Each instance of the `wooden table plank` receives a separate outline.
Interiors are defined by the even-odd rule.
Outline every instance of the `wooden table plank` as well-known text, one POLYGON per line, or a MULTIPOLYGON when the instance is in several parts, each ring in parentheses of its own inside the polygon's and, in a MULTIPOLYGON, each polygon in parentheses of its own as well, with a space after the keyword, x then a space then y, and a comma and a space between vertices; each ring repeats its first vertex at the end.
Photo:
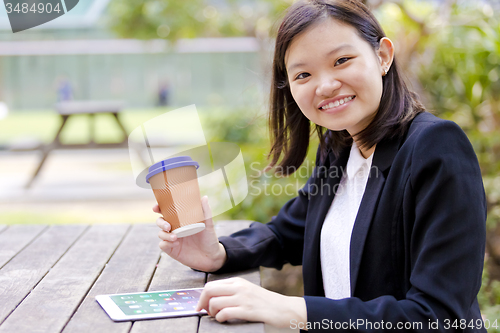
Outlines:
MULTIPOLYGON (((206 280, 206 273, 195 271, 169 257, 166 253, 162 254, 158 267, 155 273, 151 284, 148 291, 156 291, 174 289, 203 287, 206 280)), ((182 333, 192 333, 196 332, 199 324, 199 317, 198 316, 187 317, 163 319, 143 321, 136 321, 132 327, 131 333, 171 332, 182 333)))
POLYGON ((260 286, 260 273, 259 268, 254 268, 256 269, 252 269, 245 271, 233 273, 217 274, 208 274, 208 277, 207 282, 235 277, 239 277, 260 286))
POLYGON ((0 271, 0 324, 7 317, 30 292, 41 279, 46 275, 49 270, 60 258, 84 231, 87 227, 74 225, 72 226, 55 226, 50 228, 31 243, 21 252, 3 267, 0 271))
POLYGON ((12 225, 6 230, 2 233, 0 233, 0 268, 2 267, 44 230, 48 227, 45 225, 12 225))
POLYGON ((235 332, 240 333, 265 333, 265 327, 264 323, 259 323, 242 321, 227 323, 220 323, 211 317, 205 316, 201 318, 200 325, 198 329, 198 333, 219 333, 224 332, 233 333, 235 332))
MULTIPOLYGON (((219 323, 214 318, 206 317, 202 317, 201 320, 198 332, 201 333, 229 332, 248 333, 254 333, 265 332, 265 328, 263 323, 234 322, 232 323, 219 323)), ((257 268, 250 270, 236 273, 218 274, 208 274, 207 282, 216 280, 225 279, 231 277, 240 277, 260 286, 260 270, 257 268)), ((251 224, 251 221, 237 220, 239 221, 222 221, 216 224, 216 231, 219 236, 224 236, 232 234, 232 233, 247 227, 251 224)))
POLYGON ((94 225, 76 242, 18 307, 5 321, 0 328, 0 332, 57 332, 61 331, 86 294, 121 241, 129 227, 128 225, 94 225))
POLYGON ((95 296, 103 294, 109 294, 146 291, 159 259, 161 251, 158 246, 159 240, 157 236, 159 228, 155 225, 138 224, 133 226, 105 268, 79 308, 63 331, 72 333, 105 332, 109 333, 122 332, 128 332, 133 322, 113 322, 95 300, 95 296))

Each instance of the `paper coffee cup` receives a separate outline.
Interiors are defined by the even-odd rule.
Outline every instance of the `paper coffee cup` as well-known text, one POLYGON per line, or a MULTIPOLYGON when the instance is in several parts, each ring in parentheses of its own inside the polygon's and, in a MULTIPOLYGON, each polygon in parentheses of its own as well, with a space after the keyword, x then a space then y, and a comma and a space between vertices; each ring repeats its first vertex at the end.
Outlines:
POLYGON ((146 181, 151 185, 162 214, 165 220, 171 224, 171 232, 175 233, 178 237, 185 237, 201 231, 205 229, 204 219, 196 170, 199 166, 197 162, 193 161, 189 156, 181 156, 164 160, 154 164, 149 168, 149 172, 146 177, 146 181))

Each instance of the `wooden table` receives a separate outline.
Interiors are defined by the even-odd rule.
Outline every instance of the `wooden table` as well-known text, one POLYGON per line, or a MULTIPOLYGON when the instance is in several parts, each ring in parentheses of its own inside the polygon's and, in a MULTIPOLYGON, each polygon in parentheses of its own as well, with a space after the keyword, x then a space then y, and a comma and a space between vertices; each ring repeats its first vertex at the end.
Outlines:
MULTIPOLYGON (((234 274, 214 275, 195 271, 173 260, 159 249, 158 228, 152 224, 136 224, 132 225, 116 224, 112 225, 22 225, 0 226, 0 332, 30 332, 74 332, 95 333, 132 332, 161 332, 184 333, 222 332, 255 333, 264 332, 264 323, 220 323, 207 316, 148 320, 132 322, 113 322, 95 300, 95 295, 133 292, 152 291, 203 286, 208 281, 235 276, 239 276, 260 285, 260 274, 258 269, 234 274)), ((226 235, 249 225, 250 221, 221 221, 215 225, 218 235, 226 235)))
POLYGON ((126 148, 128 143, 128 134, 118 116, 123 107, 123 103, 115 101, 66 101, 55 104, 55 109, 61 117, 62 122, 53 141, 49 144, 38 147, 36 148, 42 151, 42 157, 32 176, 24 187, 29 188, 39 173, 47 158, 50 152, 55 149, 90 149, 113 148, 126 148), (89 116, 89 130, 90 142, 83 144, 65 144, 60 141, 60 135, 71 115, 84 114, 89 116), (124 135, 122 141, 115 143, 97 143, 95 140, 95 114, 107 113, 112 115, 121 131, 124 135))

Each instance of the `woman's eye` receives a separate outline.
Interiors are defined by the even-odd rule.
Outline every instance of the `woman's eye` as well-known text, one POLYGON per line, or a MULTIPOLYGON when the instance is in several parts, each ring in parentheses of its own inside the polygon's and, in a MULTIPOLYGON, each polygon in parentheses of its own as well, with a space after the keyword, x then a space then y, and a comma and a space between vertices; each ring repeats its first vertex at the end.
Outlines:
POLYGON ((295 79, 297 80, 298 79, 303 79, 310 75, 309 73, 301 73, 297 75, 295 79))
POLYGON ((344 63, 350 59, 346 57, 341 57, 343 58, 338 59, 336 63, 334 64, 336 65, 340 65, 344 63))

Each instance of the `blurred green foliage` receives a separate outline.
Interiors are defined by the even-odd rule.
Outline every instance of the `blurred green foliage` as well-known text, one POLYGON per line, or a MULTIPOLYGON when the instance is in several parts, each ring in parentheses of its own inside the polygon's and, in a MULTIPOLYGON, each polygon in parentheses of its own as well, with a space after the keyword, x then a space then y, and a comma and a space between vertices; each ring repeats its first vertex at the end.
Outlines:
MULTIPOLYGON (((481 167, 488 205, 487 230, 488 228, 487 245, 488 256, 480 297, 481 307, 486 318, 500 318, 500 284, 499 277, 488 273, 488 268, 495 272, 500 262, 500 252, 496 244, 499 237, 500 213, 500 66, 500 22, 491 7, 486 3, 482 3, 466 9, 454 5, 451 9, 451 23, 432 35, 426 44, 427 48, 424 53, 427 57, 422 62, 419 77, 431 107, 437 115, 455 121, 465 130, 474 147, 481 167)), ((496 332, 493 328, 489 332, 496 332)))
MULTIPOLYGON (((497 320, 497 327, 492 327, 492 325, 488 328, 488 332, 493 333, 493 332, 497 333, 500 332, 500 281, 491 279, 488 269, 484 269, 482 279, 482 286, 480 291, 478 295, 478 301, 481 306, 481 311, 484 318, 490 320, 490 324, 494 324, 494 321, 497 320)), ((485 262, 486 267, 489 258, 488 257, 485 262)))
POLYGON ((110 3, 109 9, 111 16, 111 24, 114 31, 125 37, 131 37, 140 39, 157 38, 161 35, 177 38, 181 37, 188 38, 194 38, 203 28, 205 23, 196 19, 196 15, 203 4, 204 0, 176 1, 153 1, 121 0, 115 0, 110 3), (168 21, 168 25, 164 23, 168 21))
POLYGON ((202 120, 208 138, 213 142, 230 142, 237 143, 241 148, 248 179, 249 191, 248 196, 237 206, 217 219, 241 219, 258 221, 263 223, 267 222, 278 213, 279 209, 289 200, 297 195, 297 191, 304 185, 314 168, 317 140, 312 140, 308 156, 302 167, 294 174, 288 177, 277 177, 272 171, 262 172, 268 164, 267 156, 270 148, 267 121, 267 117, 264 113, 245 109, 227 111, 229 110, 213 110, 209 113, 202 113, 202 120))
POLYGON ((256 0, 251 2, 240 0, 229 0, 213 5, 211 1, 203 0, 177 1, 159 0, 113 0, 109 7, 111 29, 123 37, 130 38, 149 39, 162 38, 173 40, 181 38, 235 36, 246 36, 267 37, 271 28, 279 14, 293 2, 292 0, 256 0))
POLYGON ((484 14, 480 7, 471 12, 463 13, 455 5, 453 9, 457 16, 457 20, 467 14, 467 21, 463 25, 451 24, 435 34, 430 42, 429 48, 434 52, 434 56, 424 60, 420 77, 426 91, 431 97, 432 102, 439 114, 445 117, 454 119, 467 131, 479 129, 482 133, 491 132, 495 124, 491 122, 499 110, 500 92, 500 25, 497 19, 484 14))

